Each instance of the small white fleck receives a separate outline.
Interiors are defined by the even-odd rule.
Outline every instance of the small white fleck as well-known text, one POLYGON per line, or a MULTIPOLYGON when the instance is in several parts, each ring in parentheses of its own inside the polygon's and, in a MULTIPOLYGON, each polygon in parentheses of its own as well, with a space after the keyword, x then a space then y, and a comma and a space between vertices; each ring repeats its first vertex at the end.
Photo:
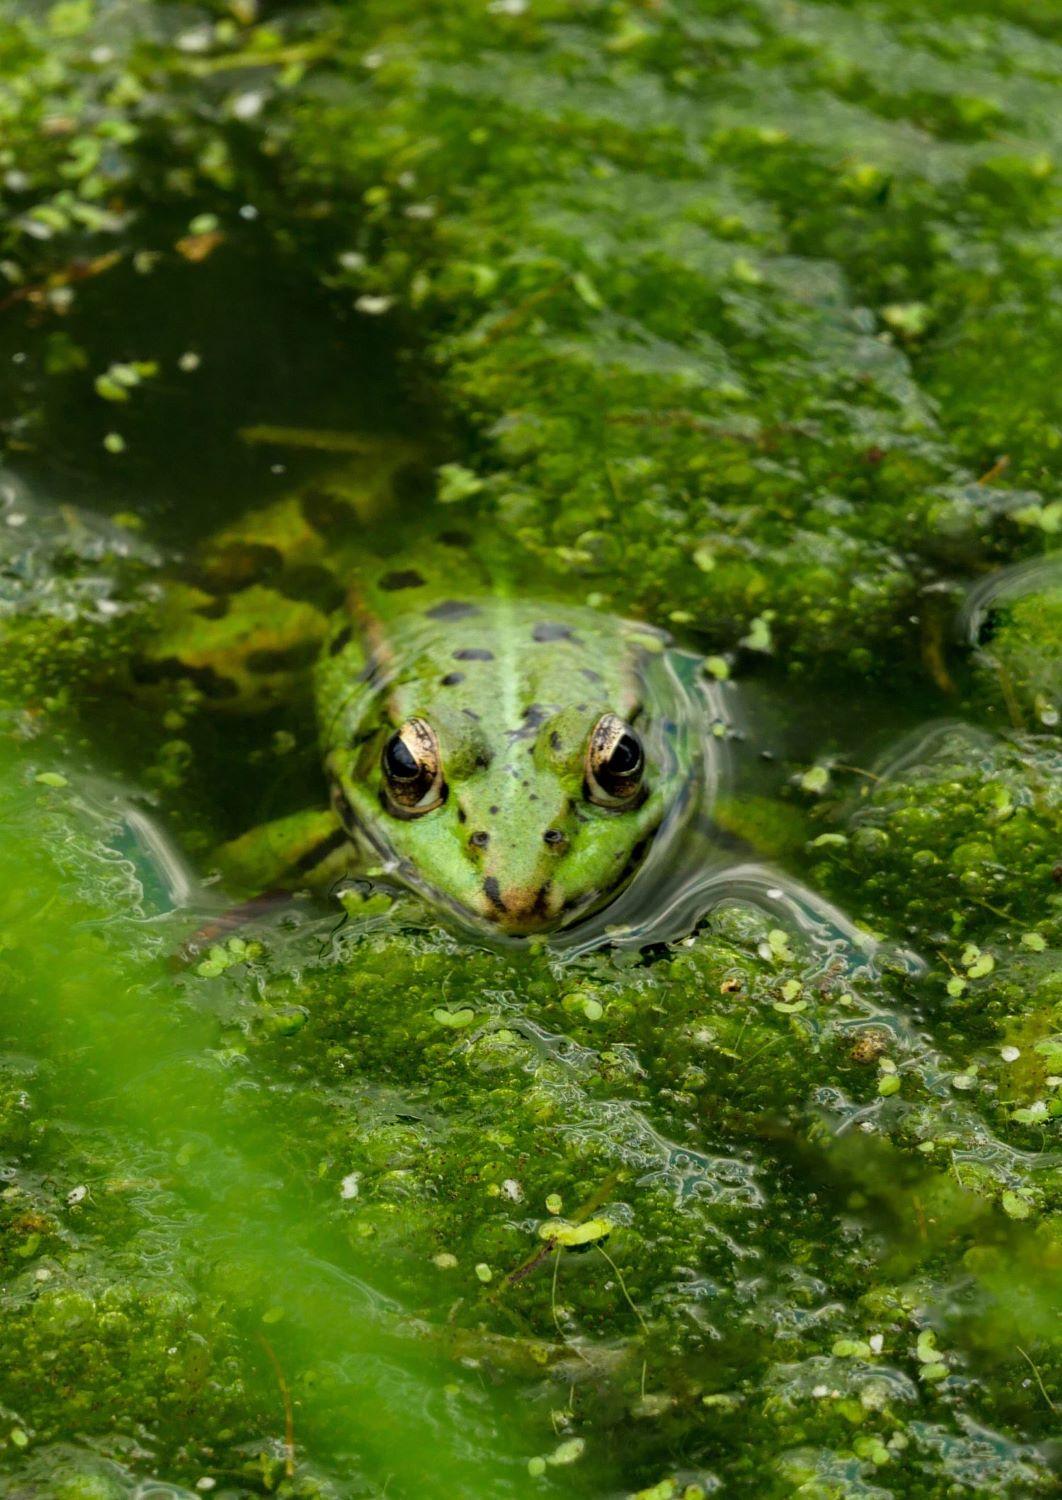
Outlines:
POLYGON ((47 1267, 39 1267, 35 1272, 35 1279, 40 1282, 44 1282, 51 1279, 52 1272, 47 1267))
POLYGON ((766 895, 769 899, 776 900, 781 899, 784 893, 780 888, 773 887, 766 890, 766 895))
POLYGON ((84 1185, 78 1185, 69 1192, 66 1199, 67 1203, 72 1206, 81 1203, 86 1197, 88 1193, 88 1188, 84 1185))
POLYGON ((216 1486, 217 1481, 213 1477, 205 1476, 196 1481, 196 1489, 202 1492, 207 1492, 213 1490, 216 1486))
POLYGON ((424 221, 431 220, 435 215, 435 207, 429 203, 415 203, 407 206, 404 211, 406 217, 412 220, 424 221))
POLYGON ((384 54, 380 52, 371 52, 366 54, 362 58, 362 63, 367 69, 374 70, 380 67, 385 60, 384 54))
POLYGON ((1016 1061, 1020 1056, 1020 1049, 1012 1045, 1006 1045, 1001 1050, 1001 1056, 1004 1062, 1010 1063, 1016 1061))
POLYGON ((352 1172, 343 1178, 340 1185, 340 1197, 347 1200, 356 1198, 359 1193, 360 1172, 352 1172))
POLYGON ((357 311, 369 315, 380 315, 385 313, 390 309, 393 299, 387 296, 366 294, 358 298, 355 303, 357 311))
POLYGON ((198 53, 205 52, 210 47, 212 40, 212 32, 209 27, 203 26, 188 31, 177 37, 176 44, 178 50, 187 53, 198 53))
POLYGON ((270 472, 275 475, 282 475, 286 473, 286 465, 282 463, 275 463, 270 466, 270 472))
POLYGON ((92 49, 89 54, 91 61, 97 65, 104 65, 110 63, 114 58, 114 52, 112 48, 103 44, 92 49))
POLYGON ((24 525, 27 519, 26 514, 13 512, 6 517, 6 524, 11 527, 18 528, 24 525))
POLYGON ((880 1332, 871 1336, 868 1341, 871 1349, 875 1354, 881 1354, 884 1343, 884 1336, 880 1332))
POLYGON ((339 254, 337 258, 339 264, 342 269, 353 272, 364 269, 367 263, 366 255, 356 250, 347 250, 339 254))
POLYGON ((251 222, 259 217, 259 209, 253 204, 248 203, 241 205, 238 211, 239 216, 243 219, 251 222))
POLYGON ((249 91, 237 96, 233 101, 231 107, 231 113, 237 119, 243 121, 250 121, 259 115, 265 103, 265 95, 260 91, 249 91))
POLYGON ((521 1201, 523 1197, 523 1190, 519 1182, 514 1179, 510 1178, 504 1180, 501 1185, 503 1194, 512 1201, 517 1202, 521 1201))
POLYGON ((198 369, 201 363, 201 356, 196 352, 190 350, 181 355, 177 361, 179 369, 183 372, 190 373, 198 369))
POLYGON ((492 0, 487 8, 490 13, 515 17, 524 14, 528 7, 528 0, 492 0))
POLYGON ((821 1399, 826 1398, 829 1394, 829 1388, 825 1385, 819 1385, 813 1386, 812 1393, 813 1398, 821 1399))

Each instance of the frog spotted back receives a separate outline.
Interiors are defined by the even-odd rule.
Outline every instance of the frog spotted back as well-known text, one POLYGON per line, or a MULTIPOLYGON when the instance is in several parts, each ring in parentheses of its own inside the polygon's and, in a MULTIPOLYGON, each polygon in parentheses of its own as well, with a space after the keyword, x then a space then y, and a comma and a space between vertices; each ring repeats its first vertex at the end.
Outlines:
POLYGON ((693 801, 703 729, 681 659, 664 633, 553 597, 515 595, 482 540, 460 530, 426 526, 402 546, 382 549, 349 491, 336 485, 280 501, 213 538, 194 577, 175 587, 154 653, 155 679, 189 676, 219 709, 248 712, 269 708, 312 685, 330 805, 247 833, 224 852, 234 881, 248 888, 312 883, 372 864, 466 923, 517 936, 574 924, 606 904, 635 877, 652 845, 683 820, 693 801))

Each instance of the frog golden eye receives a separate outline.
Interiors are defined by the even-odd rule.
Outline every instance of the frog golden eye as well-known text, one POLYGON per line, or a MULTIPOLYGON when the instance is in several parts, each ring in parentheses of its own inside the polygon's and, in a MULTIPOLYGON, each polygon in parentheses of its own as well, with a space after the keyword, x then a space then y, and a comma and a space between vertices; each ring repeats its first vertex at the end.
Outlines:
POLYGON ((401 817, 416 817, 435 809, 445 801, 447 791, 437 737, 429 725, 422 719, 413 718, 405 722, 387 741, 382 751, 381 764, 388 803, 392 812, 401 817))
POLYGON ((591 734, 586 756, 586 796, 598 806, 616 809, 630 806, 637 800, 642 790, 645 768, 644 750, 637 734, 615 714, 609 713, 601 717, 591 734))

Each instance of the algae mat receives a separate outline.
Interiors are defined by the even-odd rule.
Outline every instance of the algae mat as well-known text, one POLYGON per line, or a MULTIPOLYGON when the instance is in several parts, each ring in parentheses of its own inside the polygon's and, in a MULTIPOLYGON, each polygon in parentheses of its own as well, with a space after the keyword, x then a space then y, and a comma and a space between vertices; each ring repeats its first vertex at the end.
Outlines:
POLYGON ((2 755, 0 759, 0 1494, 82 1500, 138 1496, 1023 1496, 1051 1493, 1057 1456, 1060 773, 1059 395, 1062 24, 1048 0, 870 4, 371 0, 356 6, 21 4, 0 5, 0 242, 2 755), (780 897, 734 882, 674 940, 496 951, 443 930, 415 900, 362 882, 338 906, 301 899, 273 908, 182 965, 181 943, 225 901, 211 874, 216 841, 301 804, 320 781, 305 706, 220 724, 193 680, 144 703, 135 668, 168 579, 210 529, 305 484, 356 487, 366 523, 399 542, 408 513, 436 507, 578 601, 671 629, 733 700, 731 789, 715 814, 721 844, 770 864, 780 897), (397 492, 372 454, 416 438, 431 454, 428 482, 397 492))

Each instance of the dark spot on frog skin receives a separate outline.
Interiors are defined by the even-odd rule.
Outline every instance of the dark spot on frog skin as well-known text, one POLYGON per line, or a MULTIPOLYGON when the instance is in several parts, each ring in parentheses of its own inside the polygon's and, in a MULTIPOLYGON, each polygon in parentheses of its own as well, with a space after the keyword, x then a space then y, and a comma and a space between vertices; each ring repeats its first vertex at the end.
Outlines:
POLYGON ((550 828, 545 831, 543 835, 543 841, 555 851, 559 852, 560 847, 567 844, 567 839, 565 835, 561 830, 550 828))
POLYGON ((479 723, 480 717, 475 711, 465 706, 462 710, 463 715, 470 719, 471 721, 479 723))
POLYGON ((440 680, 442 686, 453 686, 462 683, 465 679, 465 674, 458 672, 454 672, 444 675, 440 680))
POLYGON ((588 667, 581 667, 580 671, 586 680, 592 683, 599 684, 604 680, 600 674, 593 669, 588 667))
POLYGON ((555 751, 560 751, 562 744, 560 734, 555 730, 550 732, 549 741, 551 748, 555 751))
POLYGON ((499 881, 493 876, 489 876, 484 880, 483 889, 488 900, 499 912, 506 912, 507 908, 501 897, 499 881))
POLYGON ((462 648, 452 652, 454 659, 464 661, 494 661, 494 654, 489 650, 481 648, 462 648))
POLYGON ((421 574, 413 569, 391 571, 380 579, 380 588, 391 593, 424 586, 425 580, 421 574))
POLYGON ((302 493, 299 503, 304 517, 312 528, 323 534, 336 531, 349 524, 352 517, 351 508, 333 494, 321 488, 312 488, 302 493))
POLYGON ((339 632, 332 641, 329 647, 329 654, 333 656, 338 655, 351 641, 353 634, 353 627, 348 625, 339 632))
POLYGON ((391 485, 392 494, 397 501, 404 504, 413 504, 428 500, 434 491, 435 479, 433 470, 425 463, 416 460, 412 460, 401 465, 392 476, 391 485))
POLYGON ((469 840, 469 844, 476 848, 484 848, 488 846, 490 838, 489 832, 482 830, 478 830, 470 835, 469 840))
POLYGON ((223 618, 228 612, 231 600, 225 596, 219 596, 193 610, 195 614, 205 619, 216 620, 223 618))
POLYGON ((304 564, 286 570, 274 580, 274 587, 287 599, 315 605, 327 613, 339 608, 345 596, 344 586, 330 570, 320 565, 304 564))
POLYGON ((445 600, 425 611, 426 617, 437 621, 451 621, 474 616, 480 613, 478 607, 467 602, 455 600, 445 600))
POLYGON ((284 556, 277 548, 264 543, 233 542, 213 552, 192 569, 192 580, 209 589, 227 592, 235 592, 251 585, 270 581, 283 569, 284 556))
POLYGON ((540 622, 534 626, 532 633, 533 640, 538 643, 546 643, 564 640, 577 644, 582 644, 574 634, 571 628, 556 622, 540 622))
POLYGON ((317 656, 317 647, 315 642, 303 642, 286 648, 270 650, 266 649, 253 652, 246 657, 245 665, 249 671, 259 674, 299 670, 311 664, 317 656))
POLYGON ((512 742, 532 737, 548 716, 548 711, 539 704, 531 704, 524 711, 520 727, 508 732, 508 737, 512 742))
POLYGON ((469 548, 472 544, 473 538, 470 533, 456 529, 439 532, 439 540, 446 545, 458 548, 469 548))
POLYGON ((489 812, 491 816, 497 816, 499 812, 499 807, 496 805, 494 805, 489 808, 489 812))
POLYGON ((143 661, 135 663, 132 669, 135 680, 146 685, 178 680, 189 680, 208 699, 219 701, 235 697, 239 694, 236 684, 220 675, 213 668, 192 666, 173 656, 157 661, 143 661))

